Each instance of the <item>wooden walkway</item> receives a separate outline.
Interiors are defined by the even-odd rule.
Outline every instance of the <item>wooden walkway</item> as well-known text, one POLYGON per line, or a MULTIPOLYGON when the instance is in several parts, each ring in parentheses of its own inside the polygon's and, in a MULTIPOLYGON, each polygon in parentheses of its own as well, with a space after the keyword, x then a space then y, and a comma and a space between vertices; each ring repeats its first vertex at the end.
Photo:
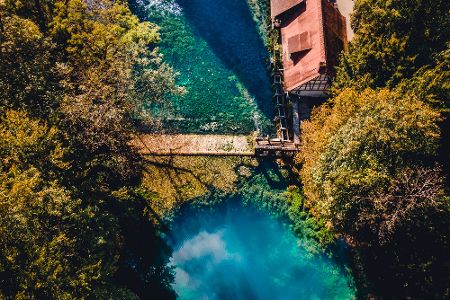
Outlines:
POLYGON ((278 139, 256 139, 254 148, 255 156, 261 156, 259 157, 270 156, 275 156, 279 157, 286 156, 293 156, 297 151, 298 153, 298 148, 294 142, 288 142, 282 141, 278 139))

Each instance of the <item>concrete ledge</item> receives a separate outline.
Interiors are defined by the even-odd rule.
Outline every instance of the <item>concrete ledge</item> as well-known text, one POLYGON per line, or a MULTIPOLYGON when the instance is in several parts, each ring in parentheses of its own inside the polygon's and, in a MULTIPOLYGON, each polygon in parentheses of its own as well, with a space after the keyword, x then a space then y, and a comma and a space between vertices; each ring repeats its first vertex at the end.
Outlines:
POLYGON ((165 156, 173 155, 186 156, 254 156, 254 151, 251 142, 251 137, 244 135, 210 135, 188 134, 177 134, 173 135, 159 134, 144 134, 137 137, 132 141, 132 145, 138 148, 139 152, 144 155, 165 156))

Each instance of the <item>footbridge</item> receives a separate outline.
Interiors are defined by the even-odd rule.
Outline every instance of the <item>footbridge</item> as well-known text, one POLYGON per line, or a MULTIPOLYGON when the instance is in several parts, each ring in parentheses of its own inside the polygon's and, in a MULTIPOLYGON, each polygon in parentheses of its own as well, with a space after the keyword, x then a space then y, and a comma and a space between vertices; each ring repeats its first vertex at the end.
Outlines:
POLYGON ((187 134, 141 134, 132 141, 132 145, 137 148, 142 155, 155 156, 242 156, 257 157, 272 156, 279 157, 288 156, 294 154, 296 149, 292 143, 287 143, 283 142, 278 139, 262 138, 255 138, 255 135, 239 135, 187 134))

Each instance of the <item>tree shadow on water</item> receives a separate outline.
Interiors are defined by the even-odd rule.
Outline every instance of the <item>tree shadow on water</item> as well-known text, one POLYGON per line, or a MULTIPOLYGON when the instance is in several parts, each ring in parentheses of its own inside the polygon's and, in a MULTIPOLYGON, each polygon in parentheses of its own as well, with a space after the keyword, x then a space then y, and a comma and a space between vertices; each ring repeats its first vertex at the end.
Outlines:
POLYGON ((214 52, 229 69, 234 72, 245 87, 256 100, 258 106, 265 116, 269 118, 273 117, 273 110, 271 98, 270 82, 266 66, 267 50, 261 38, 258 33, 247 2, 243 0, 227 0, 223 1, 211 0, 175 0, 182 8, 186 18, 198 35, 206 41, 214 52))

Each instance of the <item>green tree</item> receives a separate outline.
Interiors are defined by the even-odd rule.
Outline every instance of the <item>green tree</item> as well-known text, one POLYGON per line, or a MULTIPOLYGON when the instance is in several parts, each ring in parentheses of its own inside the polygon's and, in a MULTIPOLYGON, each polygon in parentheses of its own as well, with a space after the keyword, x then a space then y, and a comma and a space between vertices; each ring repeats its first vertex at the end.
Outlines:
POLYGON ((33 112, 35 116, 45 116, 50 109, 54 108, 54 101, 52 93, 53 89, 51 86, 51 70, 52 66, 51 59, 52 42, 44 36, 37 25, 32 21, 13 14, 5 14, 0 5, 0 96, 2 100, 0 103, 0 108, 4 109, 9 108, 17 108, 26 109, 33 112))
POLYGON ((148 115, 144 109, 152 103, 163 101, 168 94, 178 92, 173 79, 174 75, 170 68, 163 64, 156 50, 148 48, 159 41, 158 28, 149 22, 140 22, 121 1, 104 0, 93 2, 78 0, 73 0, 66 2, 56 2, 55 15, 51 23, 52 35, 68 58, 60 66, 59 70, 64 79, 62 83, 66 93, 61 107, 68 130, 74 134, 73 138, 81 143, 90 151, 95 152, 103 148, 116 152, 125 148, 133 129, 133 119, 148 115))
POLYGON ((416 71, 422 67, 434 64, 433 55, 438 52, 442 51, 446 48, 446 44, 450 39, 450 17, 448 13, 450 9, 450 2, 443 0, 408 0, 394 1, 372 0, 357 0, 355 4, 354 12, 351 18, 352 26, 355 32, 355 38, 351 43, 348 51, 341 56, 341 62, 337 70, 337 77, 334 85, 339 89, 347 87, 355 87, 362 89, 369 87, 393 87, 402 80, 411 78, 416 71))
POLYGON ((49 22, 51 21, 55 0, 3 0, 0 4, 1 15, 16 15, 24 19, 27 19, 38 25, 39 29, 43 32, 47 30, 49 22))
POLYGON ((136 133, 137 119, 142 123, 152 124, 152 119, 147 110, 151 103, 163 101, 168 95, 181 92, 175 84, 173 70, 162 62, 157 50, 153 45, 159 41, 158 29, 154 24, 139 21, 131 12, 124 2, 107 0, 93 2, 81 0, 73 0, 66 2, 57 2, 55 6, 55 16, 51 23, 51 35, 66 58, 55 68, 62 79, 61 84, 64 91, 64 95, 60 105, 61 119, 60 125, 68 135, 73 149, 82 150, 76 152, 78 168, 84 170, 81 179, 87 189, 96 190, 98 186, 105 186, 128 184, 132 181, 138 183, 142 168, 139 156, 129 143, 136 133))
POLYGON ((425 102, 438 109, 447 117, 450 112, 450 42, 446 49, 434 55, 434 65, 423 67, 417 71, 411 79, 402 81, 397 88, 406 93, 413 93, 425 102))
POLYGON ((101 0, 96 2, 81 0, 59 1, 55 0, 17 1, 8 0, 0 4, 0 45, 2 49, 0 53, 0 92, 3 100, 1 107, 26 109, 31 115, 40 116, 53 121, 60 120, 58 126, 63 127, 72 140, 91 152, 117 152, 123 148, 122 154, 130 152, 127 142, 135 131, 135 120, 151 124, 152 119, 147 110, 151 103, 163 101, 168 95, 183 92, 175 85, 173 69, 163 63, 155 45, 159 40, 158 27, 148 22, 141 22, 132 13, 124 1, 101 0), (39 26, 45 18, 44 26, 39 26))
POLYGON ((350 90, 346 90, 333 99, 332 105, 322 106, 314 115, 311 121, 302 126, 302 151, 299 158, 303 164, 301 174, 309 204, 318 215, 325 216, 335 228, 348 232, 358 224, 355 219, 360 208, 360 203, 353 200, 374 195, 384 191, 400 170, 417 165, 436 154, 439 138, 439 128, 436 121, 440 115, 412 96, 386 90, 377 91, 367 90, 361 93, 350 90))
POLYGON ((443 253, 448 250, 448 240, 450 236, 447 229, 450 214, 449 201, 444 192, 443 178, 439 168, 433 166, 439 145, 440 133, 438 123, 441 115, 414 95, 385 89, 376 91, 369 89, 362 92, 346 89, 314 113, 311 121, 302 125, 302 150, 298 158, 302 164, 301 177, 307 199, 305 203, 315 217, 326 222, 328 228, 343 235, 355 249, 362 249, 363 263, 360 267, 370 274, 377 294, 389 297, 406 297, 420 291, 420 297, 441 297, 448 294, 445 283, 450 277, 450 267, 443 253), (412 239, 418 245, 414 248, 404 246, 411 244, 412 239), (422 243, 433 243, 433 250, 422 243), (390 268, 380 268, 380 264, 386 264, 390 268))
POLYGON ((85 297, 99 293, 112 292, 115 288, 110 285, 110 278, 117 268, 119 246, 121 242, 117 221, 114 217, 94 206, 87 206, 79 199, 74 198, 69 190, 61 186, 49 170, 57 168, 62 169, 68 168, 69 164, 63 158, 65 150, 57 140, 58 130, 29 118, 24 112, 7 111, 0 124, 0 295, 22 299, 35 298, 50 298, 56 295, 62 298, 85 297))

